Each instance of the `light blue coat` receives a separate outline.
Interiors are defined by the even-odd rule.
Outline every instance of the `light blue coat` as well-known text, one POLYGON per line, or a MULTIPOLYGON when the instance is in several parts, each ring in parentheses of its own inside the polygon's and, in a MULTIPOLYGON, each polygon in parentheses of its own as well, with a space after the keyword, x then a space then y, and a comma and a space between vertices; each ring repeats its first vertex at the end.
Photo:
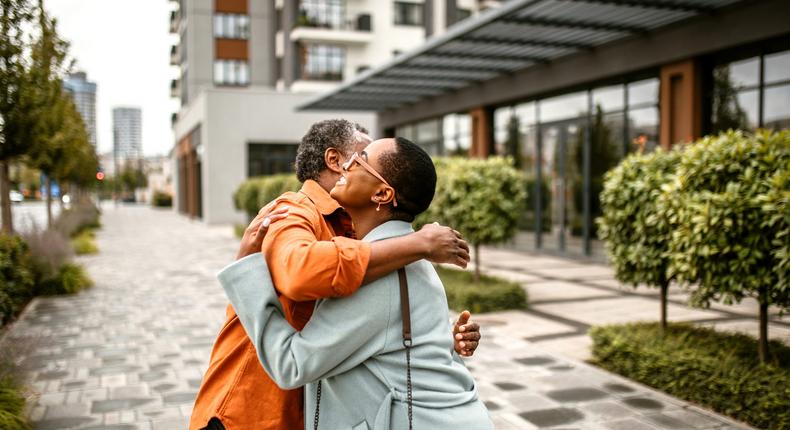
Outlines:
MULTIPOLYGON (((256 350, 265 370, 280 387, 288 389, 306 385, 305 426, 312 429, 317 381, 323 379, 319 429, 378 429, 408 429, 406 394, 406 354, 403 346, 398 276, 395 272, 364 286, 350 297, 320 300, 311 319, 301 332, 296 331, 285 319, 262 254, 254 254, 232 264, 221 271, 218 277, 256 350)), ((406 267, 411 305, 413 344, 411 355, 414 429, 452 429, 487 430, 494 428, 487 411, 478 397, 473 378, 454 351, 446 298, 441 282, 430 262, 420 261, 406 267)), ((409 223, 391 220, 371 231, 363 240, 372 242, 413 232, 409 223)))

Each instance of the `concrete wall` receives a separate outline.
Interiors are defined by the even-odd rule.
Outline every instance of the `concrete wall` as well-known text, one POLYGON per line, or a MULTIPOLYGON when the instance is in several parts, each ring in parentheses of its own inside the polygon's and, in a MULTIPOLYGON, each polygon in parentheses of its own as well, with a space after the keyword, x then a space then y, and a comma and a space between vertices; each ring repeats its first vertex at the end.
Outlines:
POLYGON ((197 97, 201 89, 213 86, 214 39, 213 34, 213 0, 191 0, 186 2, 187 35, 186 40, 181 41, 181 49, 186 48, 187 60, 187 82, 181 82, 182 85, 186 84, 190 102, 197 97))
POLYGON ((374 115, 346 112, 294 112, 295 107, 305 102, 311 96, 299 94, 278 92, 266 89, 213 89, 203 92, 206 117, 201 126, 203 150, 202 154, 203 220, 211 224, 245 222, 246 216, 233 208, 232 195, 242 181, 247 180, 247 144, 252 142, 261 143, 290 143, 297 145, 311 124, 324 119, 343 118, 357 122, 372 130, 376 128, 374 115))

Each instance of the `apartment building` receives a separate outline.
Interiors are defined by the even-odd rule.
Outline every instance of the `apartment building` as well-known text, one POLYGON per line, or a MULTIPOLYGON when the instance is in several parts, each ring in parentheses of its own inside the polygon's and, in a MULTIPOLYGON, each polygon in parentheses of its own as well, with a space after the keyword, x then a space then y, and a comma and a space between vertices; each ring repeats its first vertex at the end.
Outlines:
POLYGON ((141 109, 137 107, 117 107, 112 109, 113 127, 113 152, 115 160, 120 164, 130 161, 136 161, 142 159, 142 141, 141 134, 142 130, 141 109))
POLYGON ((87 76, 85 72, 76 72, 70 74, 64 81, 64 88, 71 96, 77 110, 80 114, 86 127, 91 145, 95 148, 97 144, 96 133, 96 95, 97 87, 96 83, 87 80, 87 76))
MULTIPOLYGON (((179 77, 171 82, 171 95, 181 100, 181 108, 173 118, 175 144, 171 154, 174 164, 175 209, 181 213, 212 223, 242 222, 245 216, 233 207, 231 196, 240 183, 249 177, 292 170, 297 144, 311 124, 322 119, 342 117, 359 123, 373 130, 377 129, 375 114, 335 108, 318 112, 303 112, 296 109, 318 94, 330 90, 374 68, 392 61, 458 22, 478 14, 481 10, 498 6, 500 2, 470 0, 174 0, 170 23, 170 31, 179 35, 179 42, 171 49, 171 64, 179 69, 179 77)), ((381 82, 380 92, 388 92, 387 82, 381 82)))

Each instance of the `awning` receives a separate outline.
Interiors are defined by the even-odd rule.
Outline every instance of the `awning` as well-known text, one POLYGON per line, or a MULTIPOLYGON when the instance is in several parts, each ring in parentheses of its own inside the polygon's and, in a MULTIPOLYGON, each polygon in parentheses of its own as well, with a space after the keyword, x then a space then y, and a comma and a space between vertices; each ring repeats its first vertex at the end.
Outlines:
POLYGON ((368 71, 330 91, 322 94, 300 106, 299 110, 348 110, 381 111, 395 108, 552 61, 623 39, 647 34, 658 29, 701 15, 714 13, 718 9, 742 0, 510 0, 500 7, 461 22, 413 51, 401 55, 381 66, 368 71))

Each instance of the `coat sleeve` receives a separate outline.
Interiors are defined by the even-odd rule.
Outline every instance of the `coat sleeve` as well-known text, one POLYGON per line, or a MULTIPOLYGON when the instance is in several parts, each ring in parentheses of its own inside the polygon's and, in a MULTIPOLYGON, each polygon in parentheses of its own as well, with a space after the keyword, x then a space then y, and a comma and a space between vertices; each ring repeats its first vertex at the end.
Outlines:
POLYGON ((390 316, 390 290, 386 284, 393 281, 385 277, 361 290, 351 297, 325 300, 319 303, 311 319, 301 332, 296 331, 284 318, 282 308, 272 284, 269 272, 261 254, 253 254, 232 264, 221 271, 218 277, 256 350, 259 360, 270 377, 283 389, 292 389, 348 370, 360 364, 384 348, 390 316))
POLYGON ((262 247, 265 251, 267 264, 271 271, 271 276, 279 292, 293 301, 307 301, 325 298, 347 296, 357 291, 363 280, 370 258, 370 243, 343 237, 334 237, 330 240, 318 240, 315 226, 320 222, 316 210, 303 202, 295 201, 287 201, 279 204, 289 206, 289 216, 272 224, 264 239, 262 247))

